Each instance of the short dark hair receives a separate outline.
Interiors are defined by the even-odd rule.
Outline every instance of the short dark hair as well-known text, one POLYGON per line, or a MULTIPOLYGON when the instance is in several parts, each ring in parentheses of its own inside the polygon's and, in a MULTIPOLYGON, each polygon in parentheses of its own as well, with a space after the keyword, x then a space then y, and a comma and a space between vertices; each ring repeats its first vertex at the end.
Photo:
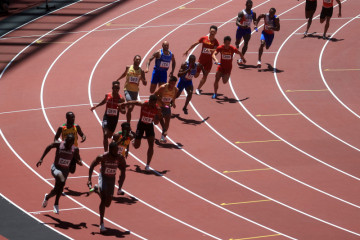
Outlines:
POLYGON ((217 26, 213 25, 211 25, 210 28, 210 30, 213 29, 217 31, 218 30, 217 26))
POLYGON ((191 54, 189 57, 189 61, 191 59, 197 60, 196 59, 195 55, 191 54))
POLYGON ((111 142, 109 145, 109 151, 110 151, 115 148, 118 148, 118 146, 116 142, 111 142))
POLYGON ((73 112, 70 111, 66 113, 66 118, 69 118, 71 116, 69 115, 74 115, 75 116, 73 112))
POLYGON ((247 0, 246 3, 246 4, 251 3, 252 4, 253 3, 252 0, 247 0))
POLYGON ((272 11, 276 12, 276 9, 275 8, 271 8, 270 11, 272 11))
POLYGON ((171 76, 169 79, 169 83, 171 81, 175 81, 175 83, 178 79, 174 76, 171 76))
POLYGON ((229 36, 225 36, 224 38, 224 42, 227 41, 231 41, 231 37, 229 36))
POLYGON ((141 56, 139 55, 135 55, 133 60, 135 60, 136 57, 140 57, 141 60, 141 56))
POLYGON ((157 101, 157 96, 153 94, 151 96, 150 94, 149 101, 157 101))
POLYGON ((129 127, 130 129, 130 123, 126 122, 124 122, 121 124, 121 128, 124 128, 129 127))

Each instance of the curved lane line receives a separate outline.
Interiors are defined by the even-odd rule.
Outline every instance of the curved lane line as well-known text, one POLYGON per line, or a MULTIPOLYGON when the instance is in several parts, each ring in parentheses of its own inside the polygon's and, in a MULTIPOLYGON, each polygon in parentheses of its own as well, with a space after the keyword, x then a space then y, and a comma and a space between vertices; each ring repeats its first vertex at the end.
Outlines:
MULTIPOLYGON (((20 156, 13 148, 10 144, 5 137, 3 133, 0 128, 0 134, 4 141, 6 143, 8 147, 21 162, 31 171, 41 179, 45 182, 52 187, 54 187, 54 185, 52 184, 31 167, 27 162, 23 160, 20 156)), ((100 216, 100 215, 91 209, 87 207, 81 203, 70 196, 63 193, 63 194, 71 200, 90 212, 98 216, 100 216)), ((130 231, 129 230, 104 217, 105 220, 117 227, 126 231, 130 231)), ((147 239, 133 232, 130 233, 141 239, 147 239)))
MULTIPOLYGON (((344 107, 348 110, 354 115, 359 118, 360 118, 360 116, 349 107, 341 101, 331 89, 327 83, 327 82, 323 74, 323 71, 321 65, 323 53, 327 45, 327 44, 331 41, 327 40, 320 54, 319 61, 319 69, 321 77, 325 85, 329 91, 338 102, 344 107)), ((360 15, 358 15, 347 22, 333 33, 330 38, 331 38, 339 31, 348 24, 360 16, 360 15)))

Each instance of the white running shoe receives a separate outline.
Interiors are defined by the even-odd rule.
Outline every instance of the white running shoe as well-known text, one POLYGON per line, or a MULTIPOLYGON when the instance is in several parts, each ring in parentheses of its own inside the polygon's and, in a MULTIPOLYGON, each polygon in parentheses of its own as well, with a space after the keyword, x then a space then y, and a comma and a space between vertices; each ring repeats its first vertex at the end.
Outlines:
POLYGON ((166 143, 167 140, 164 138, 167 138, 163 135, 162 134, 160 141, 162 143, 166 143))
POLYGON ((244 64, 243 63, 243 62, 241 58, 237 60, 237 64, 240 65, 244 64))
POLYGON ((59 214, 59 206, 58 205, 54 205, 54 212, 55 214, 59 214))
POLYGON ((201 90, 197 89, 195 91, 196 95, 201 95, 201 90))
POLYGON ((100 225, 100 233, 107 231, 106 230, 106 229, 103 223, 100 225))
POLYGON ((260 68, 261 66, 261 61, 258 61, 257 63, 257 67, 260 68))
POLYGON ((150 171, 150 169, 149 165, 146 165, 145 169, 146 171, 150 171))
POLYGON ((46 200, 47 196, 47 195, 46 193, 43 201, 42 206, 44 209, 47 205, 48 201, 46 200))
POLYGON ((306 30, 304 33, 305 38, 306 37, 308 36, 308 32, 306 30))

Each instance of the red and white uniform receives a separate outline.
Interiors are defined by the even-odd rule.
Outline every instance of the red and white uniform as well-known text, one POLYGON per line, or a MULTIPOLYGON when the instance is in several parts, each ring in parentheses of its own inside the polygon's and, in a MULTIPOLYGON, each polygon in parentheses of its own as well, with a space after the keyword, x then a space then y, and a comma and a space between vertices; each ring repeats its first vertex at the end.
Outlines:
POLYGON ((335 0, 323 0, 323 7, 328 8, 329 8, 333 7, 334 1, 335 0))
POLYGON ((251 27, 251 24, 253 20, 253 11, 251 10, 250 14, 247 13, 245 9, 243 10, 242 11, 243 15, 240 21, 240 25, 244 28, 248 28, 251 27))
POLYGON ((228 49, 226 49, 224 45, 220 45, 216 50, 221 56, 220 60, 220 64, 217 69, 217 71, 219 71, 223 73, 224 74, 230 74, 232 68, 232 64, 233 58, 234 53, 238 51, 235 46, 230 45, 228 49))
POLYGON ((210 71, 212 66, 212 52, 209 50, 214 49, 216 49, 219 45, 219 41, 218 43, 217 39, 210 40, 209 36, 203 36, 205 37, 201 37, 198 42, 203 44, 202 45, 201 54, 200 53, 199 61, 203 66, 206 71, 210 71))
POLYGON ((106 109, 105 111, 106 115, 111 116, 117 116, 118 114, 118 104, 121 97, 120 93, 119 96, 113 97, 111 92, 107 94, 106 99, 106 109))
POLYGON ((150 124, 154 122, 153 121, 155 117, 158 113, 159 109, 157 104, 156 107, 153 107, 149 105, 148 101, 146 101, 145 104, 142 105, 141 110, 140 117, 140 121, 146 124, 150 124))
POLYGON ((115 158, 111 157, 109 153, 107 153, 103 155, 103 160, 101 161, 101 165, 100 172, 101 170, 101 175, 104 176, 112 178, 115 178, 116 174, 116 171, 119 165, 119 158, 115 158))
POLYGON ((63 140, 60 144, 59 148, 57 149, 58 153, 56 155, 54 163, 55 167, 59 169, 68 170, 72 159, 73 159, 75 148, 74 144, 68 151, 65 147, 65 143, 63 140))
POLYGON ((265 24, 264 25, 264 29, 263 31, 268 34, 274 34, 274 31, 269 27, 274 28, 275 26, 275 20, 276 16, 275 14, 273 18, 270 18, 269 14, 268 12, 265 16, 264 20, 265 24))

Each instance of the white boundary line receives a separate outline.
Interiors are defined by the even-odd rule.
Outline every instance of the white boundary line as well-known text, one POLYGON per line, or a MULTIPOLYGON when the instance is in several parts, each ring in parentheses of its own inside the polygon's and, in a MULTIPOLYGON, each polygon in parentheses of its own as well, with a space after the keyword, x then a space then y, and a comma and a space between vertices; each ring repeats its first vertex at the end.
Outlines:
MULTIPOLYGON (((319 59, 319 71, 322 79, 325 85, 330 92, 333 96, 342 106, 348 110, 354 115, 358 118, 360 118, 360 116, 345 104, 343 103, 331 89, 326 80, 323 74, 323 71, 321 66, 322 58, 324 52, 326 47, 330 41, 328 39, 324 45, 320 54, 319 59)), ((360 16, 360 15, 358 15, 347 22, 339 28, 332 34, 330 38, 331 38, 339 31, 348 24, 360 16)))
MULTIPOLYGON (((80 208, 72 208, 64 209, 60 209, 61 212, 65 211, 80 210, 85 209, 82 207, 78 207, 80 208)), ((47 212, 53 212, 53 210, 42 210, 44 211, 40 211, 28 212, 31 214, 39 214, 47 212)))
MULTIPOLYGON (((52 187, 54 187, 54 185, 52 184, 43 177, 29 165, 26 161, 21 158, 19 154, 15 151, 5 137, 1 129, 0 130, 0 134, 4 141, 8 147, 19 160, 31 171, 46 183, 52 187)), ((78 201, 68 195, 67 195, 64 193, 63 192, 64 195, 74 202, 81 206, 85 209, 94 214, 97 216, 101 216, 98 213, 87 207, 78 201)), ((104 217, 105 220, 117 227, 123 230, 128 231, 130 231, 129 230, 108 219, 104 217)), ((147 239, 133 232, 131 232, 131 234, 141 239, 147 239)))
MULTIPOLYGON (((51 227, 50 225, 46 224, 34 216, 30 214, 30 212, 25 211, 25 210, 16 204, 8 198, 1 193, 0 192, 0 196, 20 210, 25 214, 29 216, 44 226, 47 227, 57 233, 69 239, 74 239, 70 237, 59 231, 55 228, 51 227)), ((0 134, 2 135, 1 128, 0 130, 0 134)))

